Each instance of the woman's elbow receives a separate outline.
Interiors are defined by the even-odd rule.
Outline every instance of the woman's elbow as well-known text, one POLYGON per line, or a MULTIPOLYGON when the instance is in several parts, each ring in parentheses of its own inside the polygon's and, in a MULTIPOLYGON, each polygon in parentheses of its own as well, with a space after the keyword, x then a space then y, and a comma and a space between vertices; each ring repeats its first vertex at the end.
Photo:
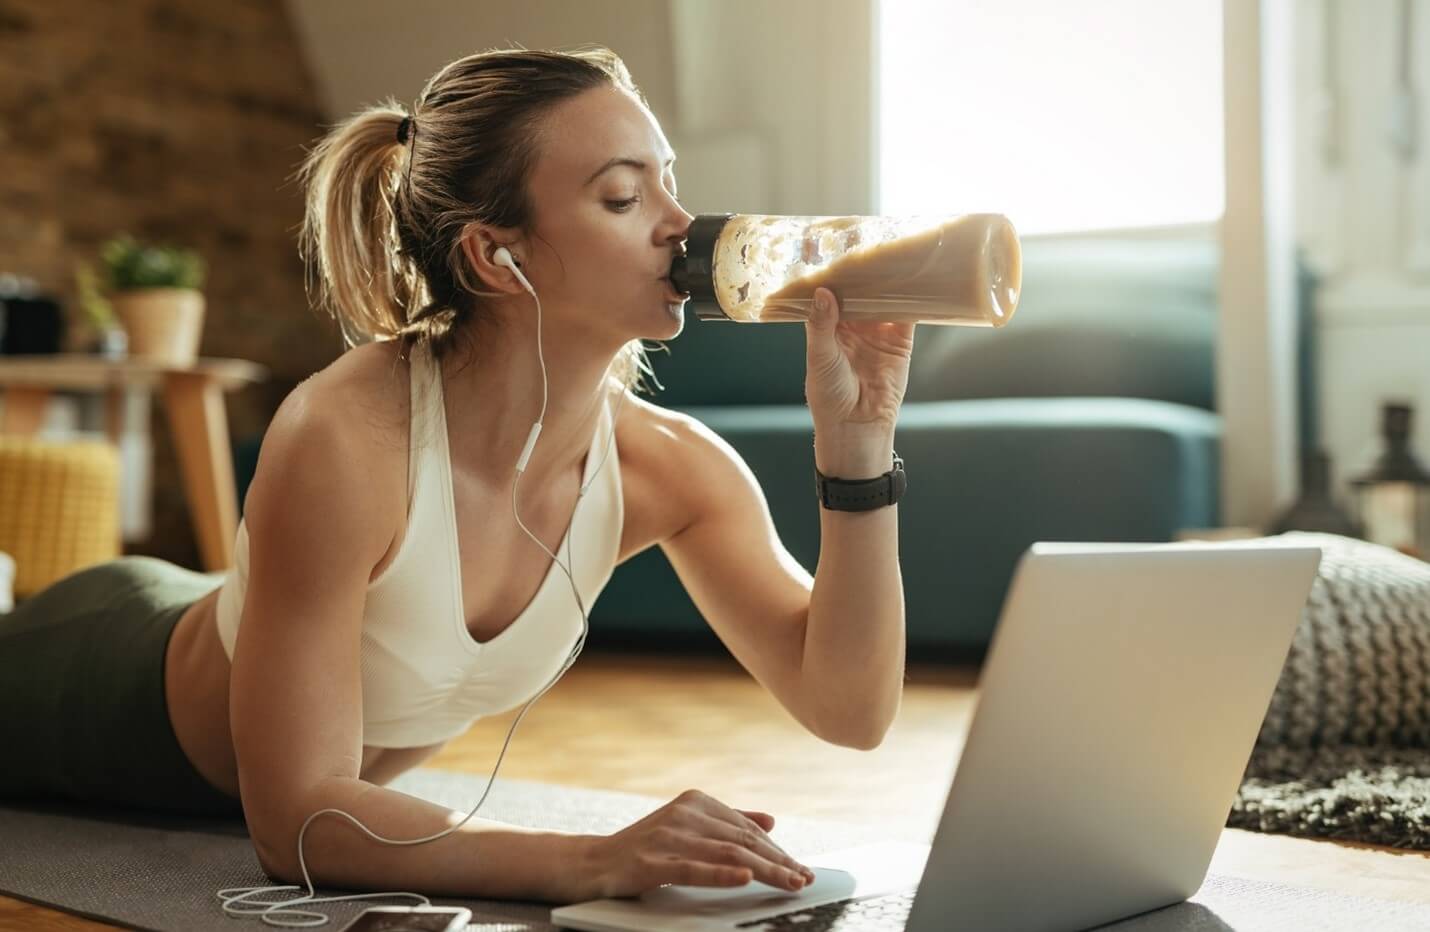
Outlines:
POLYGON ((254 850, 260 868, 267 877, 278 883, 288 884, 301 883, 296 857, 291 853, 284 856, 279 846, 265 841, 255 834, 251 836, 254 850))

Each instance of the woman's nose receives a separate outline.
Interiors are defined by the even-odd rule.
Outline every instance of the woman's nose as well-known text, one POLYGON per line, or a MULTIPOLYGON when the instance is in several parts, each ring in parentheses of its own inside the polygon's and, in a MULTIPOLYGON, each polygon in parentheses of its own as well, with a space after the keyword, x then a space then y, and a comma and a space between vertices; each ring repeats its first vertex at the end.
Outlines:
POLYGON ((677 209, 679 217, 678 227, 681 240, 685 239, 688 234, 689 229, 694 219, 694 215, 685 209, 685 207, 677 202, 677 209))

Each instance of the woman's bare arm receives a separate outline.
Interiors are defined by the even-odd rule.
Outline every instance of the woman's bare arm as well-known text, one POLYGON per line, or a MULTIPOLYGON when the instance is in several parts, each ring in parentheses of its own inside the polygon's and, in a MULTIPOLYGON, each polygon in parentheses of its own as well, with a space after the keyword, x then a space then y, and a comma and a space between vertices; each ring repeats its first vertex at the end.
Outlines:
MULTIPOLYGON (((450 835, 421 845, 391 846, 374 841, 343 816, 327 813, 314 819, 305 835, 303 851, 309 873, 315 883, 355 889, 410 891, 437 896, 454 896, 570 903, 594 897, 591 846, 598 836, 529 829, 473 817, 450 835)), ((467 815, 400 792, 352 778, 333 777, 314 787, 298 810, 307 813, 334 806, 353 815, 376 834, 392 839, 411 839, 433 835, 460 822, 467 815)), ((266 870, 284 883, 303 884, 297 857, 297 828, 289 826, 292 854, 271 858, 266 870)))
MULTIPOLYGON (((366 590, 371 573, 395 536, 396 524, 375 439, 362 435, 362 421, 313 388, 312 379, 287 398, 269 427, 244 510, 250 541, 249 577, 230 681, 230 715, 244 809, 259 862, 270 875, 288 883, 302 883, 297 836, 307 817, 328 807, 346 810, 380 836, 406 840, 438 833, 466 815, 359 779, 362 750, 362 698, 359 649, 366 590)), ((581 894, 572 884, 583 875, 586 837, 535 831, 474 819, 448 837, 422 845, 388 846, 373 840, 344 816, 328 813, 314 819, 304 837, 304 858, 312 881, 360 889, 558 901, 581 894)))

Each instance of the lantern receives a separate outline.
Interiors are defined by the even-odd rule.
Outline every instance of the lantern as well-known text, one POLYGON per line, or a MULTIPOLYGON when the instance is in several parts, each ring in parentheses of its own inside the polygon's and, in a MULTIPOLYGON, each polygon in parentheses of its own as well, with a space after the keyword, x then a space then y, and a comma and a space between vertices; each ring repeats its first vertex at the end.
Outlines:
POLYGON ((1360 522, 1366 540, 1394 548, 1415 557, 1430 560, 1430 474, 1417 462, 1410 449, 1412 409, 1408 403, 1388 403, 1383 406, 1382 432, 1387 447, 1368 474, 1352 479, 1360 522))

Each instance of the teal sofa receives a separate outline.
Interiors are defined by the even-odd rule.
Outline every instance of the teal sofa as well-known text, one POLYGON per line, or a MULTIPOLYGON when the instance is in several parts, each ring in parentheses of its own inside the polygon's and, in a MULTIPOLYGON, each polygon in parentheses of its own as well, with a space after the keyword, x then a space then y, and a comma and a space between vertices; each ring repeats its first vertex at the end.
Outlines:
MULTIPOLYGON (((1025 242, 1023 296, 1014 321, 999 331, 919 325, 909 387, 896 430, 895 448, 906 461, 909 491, 899 507, 899 540, 910 660, 979 656, 986 648, 1019 555, 1037 540, 1167 541, 1182 529, 1218 525, 1219 418, 1213 411, 1213 349, 1217 310, 1218 245, 1208 236, 1156 240, 1105 238, 1025 242)), ((746 460, 764 490, 778 533, 789 551, 812 575, 818 566, 820 523, 814 488, 812 423, 803 393, 805 344, 803 324, 755 325, 697 320, 690 316, 684 333, 650 358, 662 385, 655 402, 698 418, 726 439, 746 460)), ((637 648, 722 649, 657 545, 621 564, 592 609, 589 644, 637 648)))

